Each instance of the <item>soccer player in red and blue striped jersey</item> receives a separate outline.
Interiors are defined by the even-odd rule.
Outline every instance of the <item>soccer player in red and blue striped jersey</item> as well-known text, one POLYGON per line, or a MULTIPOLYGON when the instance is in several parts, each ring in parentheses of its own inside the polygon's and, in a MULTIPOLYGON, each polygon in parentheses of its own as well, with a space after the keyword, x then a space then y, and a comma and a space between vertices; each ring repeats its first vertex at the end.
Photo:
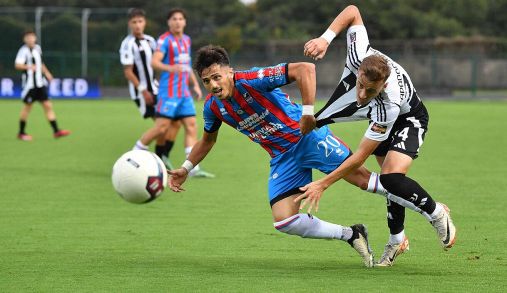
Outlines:
MULTIPOLYGON (((247 136, 266 150, 271 158, 270 164, 271 168, 268 184, 269 197, 275 228, 281 232, 308 238, 337 239, 347 241, 361 256, 365 265, 369 267, 373 265, 372 254, 368 244, 366 227, 360 224, 349 227, 326 222, 306 213, 299 213, 300 203, 295 200, 302 192, 300 188, 311 182, 313 168, 329 174, 344 162, 351 154, 350 149, 325 126, 315 130, 315 119, 313 115, 313 107, 316 90, 316 80, 314 64, 308 63, 282 63, 274 66, 252 69, 245 71, 234 71, 230 66, 227 53, 223 48, 211 45, 201 48, 197 53, 195 68, 208 92, 204 108, 204 116, 205 124, 203 137, 197 143, 181 168, 171 171, 170 188, 176 192, 182 191, 182 185, 193 166, 203 160, 215 144, 219 129, 224 122, 247 136), (278 88, 295 81, 301 93, 303 105, 295 103, 278 88)), ((374 192, 372 181, 377 179, 376 175, 362 167, 347 176, 346 180, 359 187, 374 192)), ((381 186, 377 184, 377 190, 383 190, 381 186)))
MULTIPOLYGON (((158 38, 157 44, 157 48, 152 58, 152 64, 153 68, 161 72, 160 79, 159 91, 155 108, 155 115, 156 117, 155 126, 146 132, 136 144, 137 148, 144 149, 155 139, 163 135, 179 121, 184 125, 185 133, 185 151, 188 156, 197 139, 196 121, 195 117, 196 113, 192 95, 190 89, 190 82, 198 100, 202 97, 202 93, 194 73, 191 66, 191 38, 183 32, 186 25, 186 13, 181 9, 176 8, 169 11, 167 19, 169 30, 158 38)), ((197 165, 190 176, 200 177, 214 177, 214 175, 202 170, 197 165)))

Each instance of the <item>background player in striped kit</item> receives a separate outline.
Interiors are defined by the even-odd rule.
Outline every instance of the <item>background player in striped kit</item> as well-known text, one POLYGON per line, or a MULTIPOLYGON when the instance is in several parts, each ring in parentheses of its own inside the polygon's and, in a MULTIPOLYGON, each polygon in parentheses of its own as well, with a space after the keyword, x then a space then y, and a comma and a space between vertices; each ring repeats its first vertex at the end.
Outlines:
MULTIPOLYGON (((310 183, 313 169, 328 173, 344 162, 351 154, 350 149, 325 126, 312 131, 315 126, 313 111, 316 87, 315 66, 309 63, 284 63, 274 66, 234 72, 229 63, 228 55, 222 47, 207 46, 200 49, 197 54, 195 67, 208 93, 204 108, 204 133, 181 168, 171 171, 170 186, 173 191, 179 192, 193 166, 205 158, 216 142, 220 125, 224 122, 249 137, 252 141, 260 144, 271 156, 271 169, 268 185, 268 196, 270 203, 275 227, 279 232, 310 238, 336 239, 348 241, 361 255, 366 266, 373 265, 372 255, 367 243, 367 233, 363 225, 356 225, 349 227, 329 223, 309 214, 299 213, 300 204, 294 200, 301 194, 300 187, 310 183), (303 106, 293 102, 278 88, 296 80, 303 102, 303 106)), ((363 166, 348 174, 346 181, 368 191, 384 195, 385 191, 379 183, 375 189, 368 183, 377 179, 377 175, 368 171, 363 166)))
POLYGON ((333 183, 339 180, 363 164, 370 154, 375 154, 382 171, 379 179, 386 190, 396 195, 387 204, 390 237, 378 266, 392 266, 396 257, 408 249, 408 240, 404 233, 405 206, 420 212, 435 228, 442 246, 447 250, 454 245, 456 229, 452 222, 447 206, 435 202, 429 194, 417 182, 406 176, 409 169, 418 154, 426 133, 429 119, 428 112, 417 94, 408 74, 401 66, 385 55, 370 46, 367 32, 357 7, 351 5, 344 9, 335 19, 323 35, 306 43, 304 50, 305 55, 317 59, 323 58, 330 43, 338 33, 347 28, 347 53, 346 66, 339 84, 329 101, 316 115, 318 127, 334 122, 358 120, 370 120, 370 124, 356 151, 347 161, 326 177, 305 186, 305 192, 299 199, 306 198, 310 212, 313 205, 317 204, 324 190, 333 183))
MULTIPOLYGON (((168 12, 167 21, 169 30, 164 34, 160 36, 157 42, 157 49, 153 56, 152 65, 155 69, 161 71, 159 93, 155 111, 156 118, 154 127, 144 133, 140 140, 137 141, 135 148, 140 149, 147 149, 147 145, 158 136, 164 133, 180 120, 184 127, 185 131, 185 152, 187 156, 197 140, 196 117, 195 108, 189 86, 190 82, 198 100, 202 97, 202 93, 194 73, 191 67, 191 38, 183 32, 186 25, 186 16, 184 11, 180 9, 173 9, 168 12)), ((203 170, 197 165, 190 176, 212 178, 214 175, 203 170)))
POLYGON ((23 40, 25 44, 18 51, 15 61, 15 69, 23 71, 22 78, 22 92, 21 97, 24 103, 20 116, 18 139, 25 141, 31 141, 33 136, 26 134, 25 130, 28 117, 30 113, 34 101, 39 101, 42 105, 47 119, 52 127, 54 137, 58 138, 69 135, 71 131, 65 130, 60 130, 57 125, 56 117, 52 103, 49 99, 47 89, 47 84, 54 78, 42 60, 42 52, 41 48, 37 43, 37 35, 32 31, 28 31, 24 33, 23 40))
MULTIPOLYGON (((146 23, 145 13, 143 9, 134 8, 129 11, 128 18, 128 24, 130 32, 122 42, 119 52, 121 62, 124 68, 124 74, 129 83, 129 91, 132 99, 137 106, 143 118, 155 118, 155 110, 154 105, 157 101, 158 87, 158 83, 155 78, 153 69, 151 63, 153 53, 156 48, 156 42, 154 38, 149 35, 144 34, 146 23)), ((156 139, 155 153, 159 156, 169 169, 172 169, 169 159, 169 154, 171 150, 180 125, 177 121, 164 135, 159 135, 156 139)))

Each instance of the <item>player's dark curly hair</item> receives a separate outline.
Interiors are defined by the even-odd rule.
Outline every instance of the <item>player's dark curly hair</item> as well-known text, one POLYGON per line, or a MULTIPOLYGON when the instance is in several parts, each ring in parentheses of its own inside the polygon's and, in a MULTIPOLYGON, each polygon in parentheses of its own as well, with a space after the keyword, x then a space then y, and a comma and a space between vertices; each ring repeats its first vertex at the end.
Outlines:
POLYGON ((182 14, 184 19, 187 19, 187 16, 185 10, 184 10, 180 8, 174 8, 170 10, 167 15, 167 20, 169 20, 175 13, 179 13, 182 14))
POLYGON ((230 66, 230 62, 229 57, 227 51, 223 47, 212 45, 208 45, 203 47, 202 47, 197 51, 195 60, 194 64, 194 68, 201 77, 201 75, 203 70, 213 65, 214 64, 230 66))
POLYGON ((146 15, 144 10, 139 8, 130 8, 128 12, 128 19, 130 20, 135 17, 145 17, 145 15, 146 15))

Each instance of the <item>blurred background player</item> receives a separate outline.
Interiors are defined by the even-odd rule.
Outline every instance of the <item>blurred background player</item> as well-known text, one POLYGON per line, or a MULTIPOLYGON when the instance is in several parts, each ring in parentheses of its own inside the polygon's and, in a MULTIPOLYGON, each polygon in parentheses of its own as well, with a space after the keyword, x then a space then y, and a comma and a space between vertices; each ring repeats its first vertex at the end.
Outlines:
MULTIPOLYGON (((130 34, 126 36, 122 43, 119 51, 120 55, 120 59, 124 69, 124 74, 129 83, 129 91, 132 99, 137 106, 143 118, 155 118, 155 110, 154 105, 157 100, 158 88, 158 84, 154 76, 154 72, 151 64, 153 52, 156 48, 156 40, 151 36, 144 34, 146 23, 145 13, 143 9, 134 8, 129 11, 128 18, 128 25, 130 30, 130 34)), ((155 153, 159 156, 169 169, 173 169, 169 160, 169 154, 173 146, 180 124, 176 122, 164 133, 156 137, 155 153)))
POLYGON ((308 197, 310 206, 317 203, 325 189, 362 165, 370 155, 374 154, 381 169, 381 174, 378 179, 387 191, 396 195, 387 201, 388 223, 391 234, 382 256, 377 266, 391 266, 397 257, 409 248, 409 243, 404 231, 405 206, 419 212, 434 226, 442 246, 446 250, 455 245, 456 229, 452 221, 447 206, 436 202, 417 182, 406 175, 413 162, 417 157, 428 127, 429 117, 427 110, 418 95, 407 72, 398 64, 388 57, 370 46, 368 35, 358 8, 352 5, 344 9, 335 19, 323 35, 306 43, 304 49, 305 55, 318 59, 323 58, 330 43, 338 33, 347 29, 347 53, 346 66, 338 86, 329 101, 316 115, 318 127, 335 122, 362 120, 370 120, 369 125, 355 153, 333 172, 322 179, 305 186, 305 192, 301 197, 308 197))
MULTIPOLYGON (((185 152, 187 156, 191 151, 193 146, 197 141, 197 136, 196 113, 192 95, 190 91, 189 84, 190 82, 198 100, 202 98, 202 93, 194 73, 191 66, 191 38, 183 32, 186 25, 186 15, 184 11, 180 9, 173 9, 168 12, 167 21, 169 31, 159 37, 158 42, 157 49, 153 56, 152 65, 154 69, 161 71, 159 93, 155 111, 156 118, 154 127, 144 133, 140 140, 137 141, 135 149, 147 149, 149 144, 157 137, 165 133, 168 129, 172 128, 176 121, 180 120, 184 127, 185 131, 185 152)), ((197 165, 189 176, 212 178, 214 175, 203 170, 197 165)))
POLYGON ((22 78, 22 90, 21 97, 24 103, 23 107, 20 114, 20 126, 18 135, 18 139, 25 141, 31 141, 33 137, 25 132, 26 124, 34 101, 38 101, 42 104, 46 117, 50 124, 53 130, 53 134, 55 138, 59 138, 69 135, 71 131, 65 130, 60 130, 57 125, 56 116, 51 102, 48 97, 47 84, 54 78, 42 60, 42 52, 41 48, 37 43, 37 35, 32 31, 26 31, 23 37, 24 44, 18 51, 15 61, 15 69, 23 71, 22 78))

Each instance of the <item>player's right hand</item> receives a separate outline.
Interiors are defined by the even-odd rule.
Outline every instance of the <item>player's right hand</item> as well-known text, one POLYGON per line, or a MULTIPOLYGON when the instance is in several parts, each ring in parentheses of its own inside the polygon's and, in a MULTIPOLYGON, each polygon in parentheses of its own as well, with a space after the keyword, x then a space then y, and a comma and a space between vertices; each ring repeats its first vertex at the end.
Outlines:
POLYGON ((315 60, 319 60, 323 58, 326 53, 329 43, 323 38, 319 37, 311 40, 306 43, 304 47, 304 55, 309 57, 315 60))
POLYGON ((185 190, 182 187, 182 185, 185 181, 188 175, 188 171, 187 170, 183 168, 173 170, 169 170, 168 173, 170 175, 169 180, 169 185, 170 189, 174 192, 180 192, 185 190))
POLYGON ((185 71, 185 70, 184 66, 177 64, 173 65, 169 65, 169 69, 168 71, 172 73, 180 73, 185 71))
POLYGON ((316 126, 316 120, 314 116, 312 115, 302 115, 300 121, 300 130, 303 135, 305 135, 311 132, 316 126))
POLYGON ((144 90, 142 93, 143 96, 145 101, 146 105, 150 105, 150 106, 154 104, 154 100, 153 96, 148 90, 144 90))

